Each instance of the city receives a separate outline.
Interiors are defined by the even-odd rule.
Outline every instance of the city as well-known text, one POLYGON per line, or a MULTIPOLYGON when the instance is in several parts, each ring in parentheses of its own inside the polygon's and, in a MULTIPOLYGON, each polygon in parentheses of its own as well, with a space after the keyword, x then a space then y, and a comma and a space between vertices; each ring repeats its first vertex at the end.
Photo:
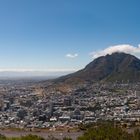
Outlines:
POLYGON ((46 128, 51 131, 59 129, 65 129, 69 130, 70 129, 75 128, 80 124, 85 124, 92 123, 100 121, 112 121, 119 122, 123 125, 126 124, 128 128, 132 125, 139 126, 140 124, 140 83, 134 84, 120 84, 116 83, 112 84, 107 84, 95 83, 91 85, 84 85, 80 87, 71 90, 69 93, 65 94, 58 91, 50 91, 49 93, 45 92, 45 88, 41 87, 36 88, 33 84, 29 86, 22 84, 21 86, 11 85, 5 87, 3 84, 0 88, 1 90, 0 99, 0 128, 19 128, 25 130, 34 130, 35 128, 42 129, 46 128))

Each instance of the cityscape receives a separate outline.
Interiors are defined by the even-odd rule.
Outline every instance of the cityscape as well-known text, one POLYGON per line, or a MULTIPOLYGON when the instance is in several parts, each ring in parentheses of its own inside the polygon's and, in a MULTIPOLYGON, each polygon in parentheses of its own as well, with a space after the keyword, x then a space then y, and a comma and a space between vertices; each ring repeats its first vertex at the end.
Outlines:
POLYGON ((16 87, 17 80, 14 84, 10 84, 6 86, 2 85, 0 88, 1 89, 0 100, 0 128, 18 128, 28 130, 33 130, 36 128, 41 129, 46 128, 51 131, 58 129, 65 129, 69 130, 75 127, 75 128, 82 123, 84 124, 93 123, 100 121, 113 121, 120 122, 122 125, 125 124, 129 127, 133 124, 133 125, 138 126, 140 125, 140 83, 134 84, 128 84, 130 83, 125 84, 121 83, 121 84, 116 83, 104 84, 97 83, 92 85, 84 85, 80 87, 73 89, 66 94, 62 93, 59 91, 54 91, 46 92, 43 88, 38 86, 38 88, 31 83, 27 87, 24 83, 16 87))

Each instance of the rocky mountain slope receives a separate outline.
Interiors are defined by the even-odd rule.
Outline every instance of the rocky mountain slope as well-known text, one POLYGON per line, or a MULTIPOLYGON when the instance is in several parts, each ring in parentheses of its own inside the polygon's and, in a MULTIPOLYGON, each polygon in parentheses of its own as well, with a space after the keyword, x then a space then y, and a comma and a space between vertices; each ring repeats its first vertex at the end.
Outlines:
POLYGON ((79 71, 72 74, 67 75, 59 78, 55 80, 55 83, 59 83, 72 84, 82 83, 87 81, 91 82, 104 81, 108 82, 121 81, 127 82, 128 81, 132 82, 136 82, 140 81, 140 60, 134 56, 129 54, 123 53, 117 53, 117 52, 110 55, 103 56, 98 58, 94 60, 83 69, 79 71))

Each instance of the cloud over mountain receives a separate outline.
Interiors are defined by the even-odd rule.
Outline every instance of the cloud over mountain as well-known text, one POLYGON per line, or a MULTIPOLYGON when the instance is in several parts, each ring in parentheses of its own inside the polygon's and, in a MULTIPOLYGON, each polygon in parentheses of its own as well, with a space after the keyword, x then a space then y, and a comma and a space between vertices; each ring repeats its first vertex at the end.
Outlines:
POLYGON ((138 47, 133 46, 128 44, 123 44, 119 45, 111 46, 105 49, 97 51, 92 51, 94 52, 90 53, 94 59, 100 56, 104 56, 108 54, 111 54, 117 52, 121 52, 128 53, 134 55, 138 57, 140 57, 140 45, 138 45, 138 47))

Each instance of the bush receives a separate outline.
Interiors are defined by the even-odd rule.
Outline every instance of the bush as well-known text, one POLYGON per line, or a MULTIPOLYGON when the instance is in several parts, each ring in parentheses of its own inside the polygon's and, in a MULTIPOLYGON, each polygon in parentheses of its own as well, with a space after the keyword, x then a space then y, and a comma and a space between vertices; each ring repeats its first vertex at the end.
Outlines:
POLYGON ((64 137, 63 140, 73 140, 70 138, 64 137))
POLYGON ((0 140, 45 140, 45 139, 35 135, 30 135, 26 136, 23 136, 19 138, 7 138, 4 136, 0 136, 0 140))
POLYGON ((138 130, 137 130, 132 134, 130 134, 122 130, 121 128, 113 126, 114 125, 107 124, 103 124, 105 125, 101 125, 95 128, 93 127, 89 128, 84 134, 84 135, 78 138, 78 140, 140 140, 140 131, 138 130))
POLYGON ((0 140, 6 140, 6 137, 0 134, 0 140))

